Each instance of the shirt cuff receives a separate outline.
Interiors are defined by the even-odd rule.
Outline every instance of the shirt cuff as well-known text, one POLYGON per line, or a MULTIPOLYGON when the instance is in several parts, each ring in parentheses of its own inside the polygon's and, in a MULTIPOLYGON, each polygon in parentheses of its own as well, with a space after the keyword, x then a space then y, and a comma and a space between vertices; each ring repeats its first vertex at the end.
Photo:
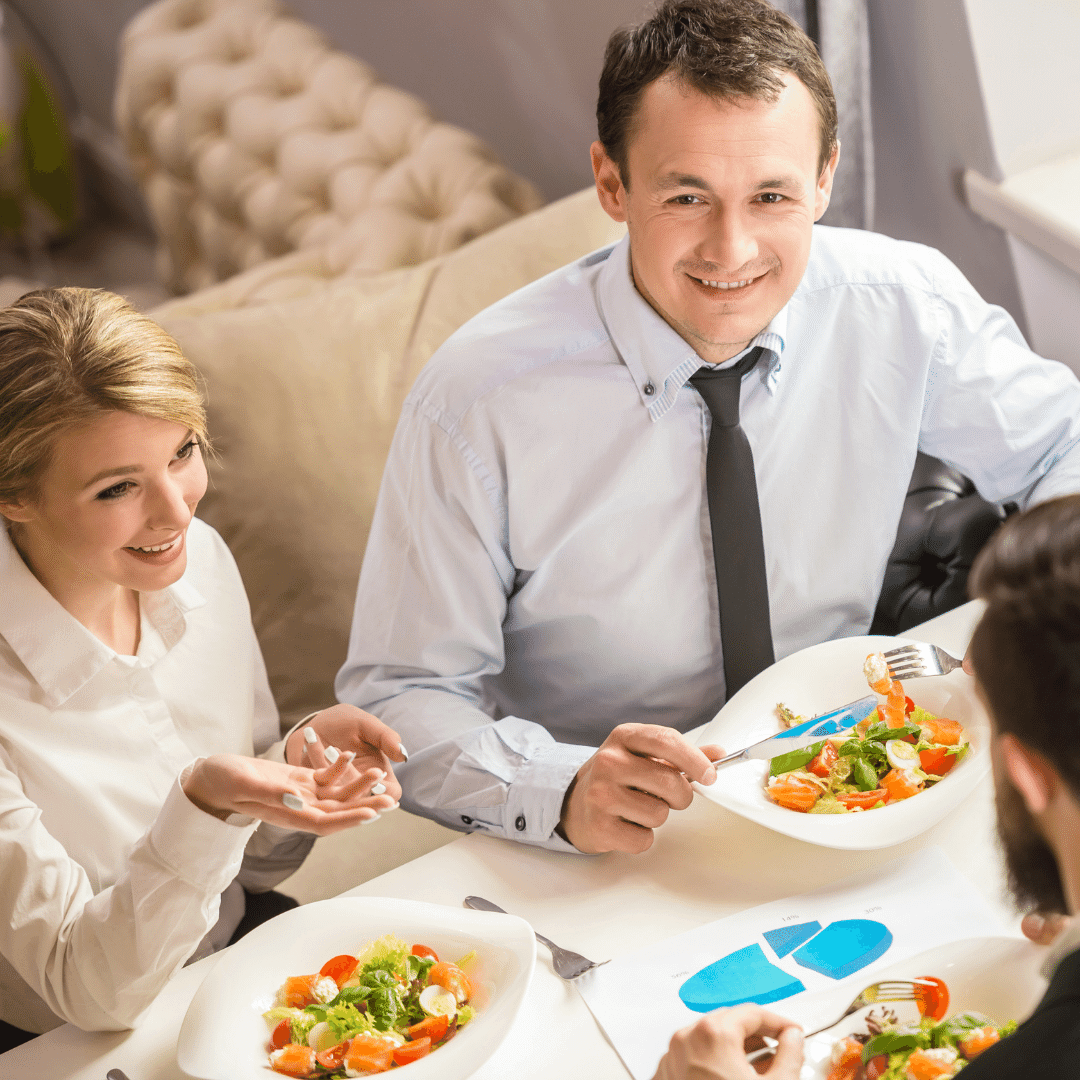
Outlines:
POLYGON ((596 753, 596 748, 555 742, 550 749, 541 751, 522 765, 508 789, 504 807, 503 830, 507 838, 544 846, 552 850, 575 852, 579 851, 554 831, 560 820, 565 793, 581 766, 596 753))
POLYGON ((170 789, 149 833, 149 843, 156 856, 175 876, 209 895, 221 893, 236 876, 239 871, 246 845, 257 824, 254 818, 241 827, 202 811, 188 798, 182 787, 182 782, 196 763, 192 762, 178 777, 170 789))

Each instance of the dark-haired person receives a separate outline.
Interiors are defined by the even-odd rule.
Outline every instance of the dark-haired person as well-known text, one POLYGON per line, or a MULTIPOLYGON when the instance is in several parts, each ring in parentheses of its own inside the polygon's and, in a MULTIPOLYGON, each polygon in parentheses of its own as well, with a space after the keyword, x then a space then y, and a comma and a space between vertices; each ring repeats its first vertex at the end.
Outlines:
POLYGON ((970 476, 985 498, 1025 505, 1080 489, 1080 384, 1067 368, 1032 355, 1008 314, 983 302, 950 262, 934 250, 860 231, 814 227, 827 206, 839 157, 833 91, 813 44, 791 21, 760 0, 666 0, 645 24, 613 34, 605 55, 592 156, 598 194, 607 213, 628 225, 628 237, 513 293, 463 326, 432 357, 406 401, 386 468, 360 579, 349 657, 337 680, 338 698, 370 710, 401 732, 411 759, 399 772, 405 807, 450 825, 558 849, 644 851, 671 809, 689 805, 692 780, 712 782, 717 748, 696 749, 680 734, 709 719, 741 684, 776 658, 821 641, 868 631, 918 450, 940 457, 970 476))
MULTIPOLYGON (((1058 934, 1043 969, 1051 983, 1034 1013, 1007 1039, 991 1047, 961 1071, 965 1080, 1025 1080, 1033 1076, 1073 1077, 1080 1069, 1080 920, 1069 924, 1061 916, 1080 913, 1080 710, 1080 495, 1048 501, 1010 520, 979 556, 971 581, 972 593, 987 600, 987 608, 976 628, 969 653, 979 695, 987 706, 992 732, 991 748, 999 835, 1016 907, 1031 913, 1024 919, 1024 932, 1038 941, 1047 923, 1058 934)), ((801 1033, 793 1022, 751 1005, 712 1014, 676 1034, 654 1080, 747 1080, 758 1075, 746 1061, 746 1052, 760 1046, 762 1035, 777 1037, 780 1048, 766 1075, 774 1080, 796 1080, 802 1064, 801 1033)))

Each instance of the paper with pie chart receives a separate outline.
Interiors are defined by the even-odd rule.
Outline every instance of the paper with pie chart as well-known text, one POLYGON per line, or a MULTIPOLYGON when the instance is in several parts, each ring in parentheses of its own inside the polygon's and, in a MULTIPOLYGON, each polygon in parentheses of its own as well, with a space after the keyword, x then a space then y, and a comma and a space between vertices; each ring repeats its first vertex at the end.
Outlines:
POLYGON ((996 913, 939 849, 929 849, 908 858, 840 882, 820 891, 756 907, 647 947, 592 970, 575 983, 632 1075, 640 1080, 652 1077, 673 1033, 709 1011, 752 1002, 799 1020, 800 998, 814 992, 851 983, 851 997, 873 980, 873 968, 923 952, 943 943, 982 934, 993 935, 1005 931, 996 913))

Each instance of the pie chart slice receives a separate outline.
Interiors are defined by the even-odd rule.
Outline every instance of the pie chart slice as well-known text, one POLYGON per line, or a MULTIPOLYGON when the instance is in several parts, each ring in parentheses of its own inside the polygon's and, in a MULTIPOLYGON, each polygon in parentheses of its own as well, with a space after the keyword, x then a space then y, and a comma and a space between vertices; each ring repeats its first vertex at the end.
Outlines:
POLYGON ((785 926, 774 930, 764 931, 763 936, 775 953, 778 958, 786 956, 821 930, 821 924, 817 921, 813 921, 794 925, 785 926))
POLYGON ((845 978, 870 964, 883 955, 892 944, 893 936, 886 926, 877 921, 856 919, 832 922, 819 934, 793 953, 793 959, 801 966, 836 980, 845 978))
POLYGON ((805 987, 801 981, 768 962, 760 945, 754 944, 727 955, 702 969, 685 981, 679 989, 679 997, 688 1008, 697 1012, 708 1012, 718 1008, 751 1002, 763 1005, 783 999, 803 991, 805 987))

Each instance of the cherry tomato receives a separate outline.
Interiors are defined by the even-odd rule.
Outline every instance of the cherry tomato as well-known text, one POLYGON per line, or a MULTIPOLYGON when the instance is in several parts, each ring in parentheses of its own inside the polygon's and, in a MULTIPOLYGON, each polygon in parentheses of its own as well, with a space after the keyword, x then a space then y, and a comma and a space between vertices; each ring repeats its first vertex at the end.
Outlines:
POLYGON ((828 776, 832 766, 839 758, 838 752, 832 742, 826 741, 820 752, 806 766, 807 770, 823 778, 828 776))
POLYGON ((891 796, 887 790, 881 788, 864 792, 841 793, 836 798, 849 810, 858 807, 865 809, 873 808, 880 801, 887 804, 891 796))
POLYGON ((955 764, 957 760, 957 755, 949 752, 949 747, 938 746, 928 749, 919 752, 920 766, 924 772, 940 776, 946 774, 955 764))
POLYGON ((319 975, 333 978, 340 988, 353 974, 358 964, 358 957, 347 954, 342 954, 332 958, 325 963, 320 970, 319 975))
POLYGON ((428 976, 428 983, 442 986, 453 993, 458 1005, 464 1004, 470 997, 470 988, 468 978, 464 972, 454 964, 446 962, 437 962, 430 970, 428 976))
POLYGON ((393 1052, 393 1060, 396 1065, 404 1065, 427 1055, 431 1052, 432 1042, 429 1037, 423 1037, 398 1047, 393 1052))
POLYGON ((412 955, 424 958, 430 958, 437 962, 439 961, 439 958, 434 950, 427 946, 422 944, 414 944, 411 950, 412 955))
POLYGON ((341 1069, 343 1065, 345 1056, 350 1044, 345 1041, 316 1054, 316 1060, 320 1065, 329 1070, 341 1069))
POLYGON ((905 695, 905 713, 909 714, 915 709, 915 704, 911 698, 905 695))
POLYGON ((449 1017, 444 1015, 425 1018, 407 1029, 409 1040, 415 1040, 427 1037, 433 1045, 437 1043, 446 1035, 449 1024, 449 1017))
POLYGON ((271 1045, 275 1048, 279 1049, 288 1044, 291 1040, 291 1025, 289 1019, 282 1019, 274 1029, 271 1038, 271 1045))
POLYGON ((887 1071, 889 1063, 889 1056, 886 1054, 880 1054, 870 1059, 866 1066, 866 1080, 880 1080, 880 1077, 887 1071))
POLYGON ((935 977, 918 977, 923 981, 933 984, 928 986, 916 985, 915 990, 916 1003, 921 1014, 934 1020, 941 1020, 946 1014, 949 1003, 949 992, 945 982, 935 977))

